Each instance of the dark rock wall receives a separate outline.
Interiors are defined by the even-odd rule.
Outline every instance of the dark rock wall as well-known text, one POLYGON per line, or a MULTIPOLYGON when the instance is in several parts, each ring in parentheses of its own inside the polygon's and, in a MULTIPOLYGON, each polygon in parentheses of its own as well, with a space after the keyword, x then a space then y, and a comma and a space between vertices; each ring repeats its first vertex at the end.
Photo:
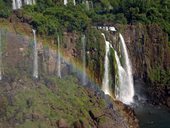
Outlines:
MULTIPOLYGON (((133 72, 134 78, 139 79, 141 78, 148 82, 149 81, 153 83, 156 82, 161 84, 164 81, 161 81, 161 76, 162 78, 161 72, 165 71, 167 73, 170 68, 170 57, 168 43, 168 34, 167 34, 157 25, 144 25, 138 24, 140 25, 117 25, 118 30, 123 34, 130 56, 130 58, 132 62, 133 72)), ((166 76, 166 77, 170 77, 170 76, 166 76)))

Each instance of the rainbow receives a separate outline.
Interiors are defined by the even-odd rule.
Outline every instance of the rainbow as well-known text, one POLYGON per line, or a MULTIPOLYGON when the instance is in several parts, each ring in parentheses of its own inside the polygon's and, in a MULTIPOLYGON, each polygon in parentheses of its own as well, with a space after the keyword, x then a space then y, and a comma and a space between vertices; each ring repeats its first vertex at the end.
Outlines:
MULTIPOLYGON (((74 56, 69 55, 66 53, 66 49, 63 48, 59 49, 58 49, 56 44, 50 43, 46 39, 42 40, 43 39, 38 38, 38 43, 40 43, 41 42, 43 46, 46 46, 56 52, 55 53, 56 55, 58 50, 59 50, 60 56, 61 59, 65 61, 65 62, 73 67, 74 70, 75 68, 75 72, 78 72, 83 74, 83 63, 79 60, 78 59, 73 57, 74 56)), ((98 85, 100 87, 102 83, 100 83, 98 79, 94 76, 94 72, 89 70, 86 66, 86 71, 85 73, 89 81, 93 83, 98 85)), ((52 53, 51 54, 52 56, 52 53)))

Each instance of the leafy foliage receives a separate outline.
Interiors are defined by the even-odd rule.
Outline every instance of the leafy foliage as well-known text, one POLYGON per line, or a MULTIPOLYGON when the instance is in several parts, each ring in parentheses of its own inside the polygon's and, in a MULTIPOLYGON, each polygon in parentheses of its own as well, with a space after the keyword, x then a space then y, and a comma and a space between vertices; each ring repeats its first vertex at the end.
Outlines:
POLYGON ((92 18, 94 22, 102 23, 106 23, 111 22, 110 24, 116 23, 127 24, 125 23, 131 24, 140 23, 149 24, 156 23, 160 25, 164 30, 165 31, 170 35, 170 0, 94 0, 94 4, 93 13, 96 14, 91 17, 92 18))
MULTIPOLYGON (((40 34, 54 35, 57 30, 66 30, 73 31, 75 30, 80 31, 84 31, 90 25, 101 25, 106 24, 111 25, 116 23, 125 24, 131 24, 142 23, 147 24, 158 23, 170 36, 170 0, 94 0, 90 3, 90 10, 87 10, 86 5, 82 0, 76 0, 77 5, 75 7, 70 0, 67 6, 63 6, 63 0, 37 0, 36 5, 32 6, 25 6, 23 10, 22 9, 24 18, 28 18, 28 17, 32 19, 31 25, 37 29, 40 34)), ((11 0, 0 0, 0 17, 6 18, 10 16, 11 12, 11 0)))
POLYGON ((9 17, 10 13, 11 15, 11 11, 10 4, 11 6, 10 1, 11 0, 3 0, 5 1, 0 0, 0 17, 6 18, 9 17))
POLYGON ((88 25, 89 25, 90 21, 89 17, 84 13, 84 9, 83 5, 79 5, 75 7, 71 4, 67 6, 59 5, 49 6, 51 7, 43 6, 41 2, 40 7, 38 5, 34 7, 26 6, 23 11, 24 16, 28 15, 32 17, 32 20, 31 25, 36 29, 37 29, 40 34, 55 35, 56 32, 60 30, 64 30, 73 31, 75 30, 80 31, 84 31, 88 25))

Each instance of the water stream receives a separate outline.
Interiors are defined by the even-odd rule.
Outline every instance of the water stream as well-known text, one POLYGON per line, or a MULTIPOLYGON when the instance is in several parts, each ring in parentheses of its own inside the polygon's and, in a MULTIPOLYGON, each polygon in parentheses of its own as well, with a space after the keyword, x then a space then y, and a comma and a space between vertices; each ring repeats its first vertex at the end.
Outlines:
POLYGON ((31 5, 35 4, 35 0, 23 0, 25 1, 21 0, 12 0, 12 6, 13 10, 19 9, 24 5, 31 5))
POLYGON ((106 49, 105 53, 104 68, 104 76, 102 84, 102 90, 103 90, 105 94, 111 95, 109 87, 109 61, 108 54, 109 56, 110 46, 109 47, 110 43, 107 41, 106 40, 104 33, 102 33, 103 38, 104 36, 105 44, 105 51, 106 49))
POLYGON ((2 34, 0 30, 0 80, 2 80, 2 34))
POLYGON ((132 70, 130 60, 128 56, 127 48, 123 37, 120 33, 119 37, 120 39, 121 50, 123 54, 122 55, 124 60, 124 64, 121 64, 120 59, 117 53, 110 43, 110 42, 107 41, 105 36, 103 32, 102 35, 104 37, 105 43, 105 48, 106 50, 104 64, 104 76, 102 85, 102 89, 105 93, 110 95, 112 94, 109 87, 109 56, 108 58, 111 47, 113 49, 115 53, 115 57, 118 69, 117 73, 118 75, 118 79, 115 83, 115 93, 116 99, 120 100, 121 101, 126 104, 131 104, 133 101, 134 92, 133 81, 132 70))
POLYGON ((34 55, 33 68, 33 76, 34 78, 38 78, 38 54, 37 47, 36 34, 36 30, 33 29, 32 32, 33 30, 34 40, 34 49, 33 53, 34 55))
POLYGON ((64 0, 64 5, 67 5, 68 1, 66 0, 64 0))
POLYGON ((83 48, 83 53, 82 57, 83 63, 83 72, 82 81, 83 85, 86 85, 87 82, 86 77, 86 53, 85 49, 86 45, 85 47, 86 43, 86 40, 85 42, 86 38, 84 34, 81 39, 82 44, 83 48))
MULTIPOLYGON (((131 64, 128 53, 127 49, 123 36, 120 34, 119 33, 121 48, 121 50, 123 53, 124 62, 123 67, 124 71, 123 72, 122 68, 117 68, 121 71, 118 71, 124 76, 119 76, 119 89, 120 89, 118 93, 117 98, 121 101, 127 104, 129 104, 133 102, 134 92, 133 78, 132 73, 132 69, 131 64)), ((117 60, 117 64, 120 66, 119 62, 117 60)))
POLYGON ((59 34, 57 38, 58 46, 58 51, 57 49, 58 53, 57 58, 58 56, 57 60, 58 64, 57 62, 58 69, 57 67, 57 74, 60 79, 61 77, 61 61, 60 48, 60 41, 59 34))

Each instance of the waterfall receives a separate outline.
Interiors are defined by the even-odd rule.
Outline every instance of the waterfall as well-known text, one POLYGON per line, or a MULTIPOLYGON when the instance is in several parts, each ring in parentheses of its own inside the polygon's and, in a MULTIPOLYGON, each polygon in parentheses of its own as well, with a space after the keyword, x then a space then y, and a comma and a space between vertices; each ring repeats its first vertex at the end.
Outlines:
POLYGON ((23 0, 25 1, 21 0, 12 0, 12 6, 13 10, 20 9, 24 4, 27 5, 31 5, 35 4, 35 0, 23 0))
POLYGON ((17 3, 17 9, 20 9, 22 6, 22 0, 18 0, 16 1, 17 3))
POLYGON ((32 4, 36 4, 35 0, 32 0, 32 4))
POLYGON ((17 9, 16 5, 16 1, 14 0, 12 2, 12 6, 13 10, 16 10, 17 9))
POLYGON ((30 4, 30 0, 24 0, 25 4, 30 4))
POLYGON ((120 34, 119 34, 121 46, 121 50, 123 51, 123 55, 125 62, 124 67, 121 66, 119 59, 117 55, 117 53, 115 53, 115 57, 117 62, 118 67, 119 81, 119 88, 116 93, 117 96, 116 96, 118 100, 119 100, 127 104, 131 103, 133 102, 134 90, 133 83, 133 79, 132 72, 131 63, 129 59, 127 49, 123 36, 120 34))
POLYGON ((58 46, 58 60, 57 58, 58 62, 57 67, 58 65, 57 74, 60 79, 61 77, 61 64, 60 51, 60 43, 59 34, 57 38, 58 46))
POLYGON ((24 3, 27 5, 31 5, 35 4, 35 0, 24 0, 24 3))
POLYGON ((107 94, 110 95, 111 93, 110 94, 109 83, 109 60, 108 56, 110 51, 110 43, 107 41, 106 40, 104 33, 102 33, 103 38, 104 36, 105 44, 105 51, 106 49, 105 54, 104 69, 104 76, 102 84, 102 89, 106 95, 107 94))
POLYGON ((0 80, 2 80, 2 35, 0 30, 0 80))
POLYGON ((83 60, 82 58, 83 62, 83 72, 82 81, 83 85, 86 85, 86 53, 85 49, 86 45, 85 47, 85 42, 86 38, 84 34, 81 39, 82 44, 83 48, 83 58, 82 56, 83 60))
MULTIPOLYGON (((68 0, 64 0, 64 5, 67 5, 68 4, 68 0)), ((75 0, 72 1, 74 6, 75 4, 76 6, 76 1, 75 0)))
POLYGON ((38 54, 37 47, 36 34, 36 30, 33 29, 32 32, 33 30, 34 40, 34 56, 33 69, 33 77, 38 78, 38 54))
POLYGON ((115 57, 117 65, 118 71, 118 79, 119 77, 118 83, 116 82, 117 84, 115 86, 115 93, 116 99, 117 99, 125 103, 129 103, 127 98, 129 94, 128 92, 128 88, 127 84, 128 80, 127 82, 127 76, 126 72, 122 66, 120 62, 119 58, 116 51, 115 52, 115 57))
POLYGON ((74 0, 73 0, 73 4, 76 5, 76 1, 74 0))
POLYGON ((68 1, 69 0, 64 0, 64 5, 67 5, 68 1))
POLYGON ((86 0, 85 3, 87 10, 91 10, 90 9, 89 1, 86 0))
POLYGON ((106 40, 104 33, 102 33, 103 38, 104 36, 105 44, 105 49, 106 49, 105 53, 104 70, 104 76, 102 86, 102 90, 107 94, 111 95, 109 85, 109 60, 108 56, 111 48, 114 50, 116 62, 117 64, 117 69, 118 81, 116 78, 115 93, 116 99, 120 100, 121 101, 126 104, 129 104, 133 102, 134 90, 133 84, 133 80, 131 64, 129 59, 127 50, 125 42, 123 36, 120 34, 119 33, 121 48, 121 50, 123 54, 122 56, 123 56, 125 62, 124 66, 121 65, 119 57, 117 53, 113 48, 111 44, 107 41, 106 40))

